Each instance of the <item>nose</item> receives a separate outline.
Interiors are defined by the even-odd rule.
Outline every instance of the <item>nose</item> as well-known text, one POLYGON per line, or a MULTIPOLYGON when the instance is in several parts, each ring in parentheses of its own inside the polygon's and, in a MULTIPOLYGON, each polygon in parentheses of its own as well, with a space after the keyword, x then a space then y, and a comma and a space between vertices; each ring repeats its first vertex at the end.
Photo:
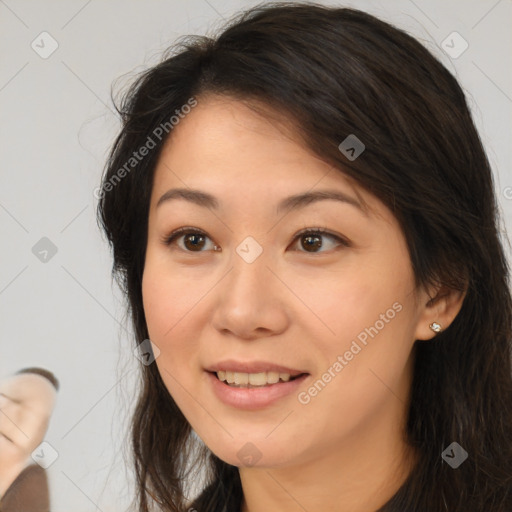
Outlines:
POLYGON ((224 335, 228 334, 246 340, 256 339, 282 333, 286 329, 289 322, 288 313, 286 306, 286 288, 271 269, 263 253, 253 263, 249 263, 235 253, 232 260, 233 264, 230 270, 215 289, 215 309, 212 321, 215 328, 224 335))

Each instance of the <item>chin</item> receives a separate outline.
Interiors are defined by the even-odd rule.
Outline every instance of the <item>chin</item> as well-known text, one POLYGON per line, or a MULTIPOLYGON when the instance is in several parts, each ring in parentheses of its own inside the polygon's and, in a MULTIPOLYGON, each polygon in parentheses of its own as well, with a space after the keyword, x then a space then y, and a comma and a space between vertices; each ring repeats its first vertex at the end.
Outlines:
POLYGON ((285 449, 290 447, 288 446, 283 447, 281 442, 281 449, 276 449, 276 443, 265 439, 257 440, 252 440, 247 435, 242 438, 236 439, 230 439, 229 445, 222 445, 208 446, 211 451, 219 458, 228 464, 242 468, 258 467, 261 468, 272 468, 290 465, 297 454, 291 454, 285 449))

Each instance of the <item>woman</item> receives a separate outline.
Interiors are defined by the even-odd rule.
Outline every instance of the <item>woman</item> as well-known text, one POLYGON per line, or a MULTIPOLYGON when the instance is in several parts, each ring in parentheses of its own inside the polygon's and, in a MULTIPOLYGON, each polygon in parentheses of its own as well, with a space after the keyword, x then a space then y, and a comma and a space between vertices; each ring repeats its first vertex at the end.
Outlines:
POLYGON ((127 296, 136 336, 143 353, 141 390, 133 420, 132 436, 138 491, 138 509, 145 512, 157 503, 165 511, 189 510, 239 512, 319 510, 362 512, 512 511, 511 388, 511 306, 507 265, 497 231, 498 215, 491 170, 458 81, 420 44, 402 31, 361 11, 291 2, 261 6, 243 13, 216 38, 190 37, 135 82, 119 106, 124 124, 111 152, 99 192, 99 219, 114 252, 114 270, 127 296))

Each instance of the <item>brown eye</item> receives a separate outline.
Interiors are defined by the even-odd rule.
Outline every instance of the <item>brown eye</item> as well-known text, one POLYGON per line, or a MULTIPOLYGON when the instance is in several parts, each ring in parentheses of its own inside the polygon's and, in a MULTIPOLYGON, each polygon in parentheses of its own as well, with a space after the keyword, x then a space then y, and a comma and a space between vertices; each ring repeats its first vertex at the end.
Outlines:
POLYGON ((295 240, 301 241, 301 246, 304 250, 298 252, 320 253, 328 251, 330 249, 335 249, 341 245, 347 247, 349 245, 347 241, 338 236, 321 229, 310 230, 304 231, 296 236, 295 240), (328 243, 324 246, 324 239, 334 240, 337 244, 328 243), (320 251, 325 246, 327 250, 320 251))
POLYGON ((184 246, 189 250, 195 251, 197 249, 201 250, 204 245, 205 238, 203 235, 195 233, 190 233, 183 236, 184 246))
POLYGON ((320 249, 322 246, 322 240, 320 235, 310 235, 304 236, 304 234, 301 238, 304 243, 301 245, 309 252, 313 252, 317 249, 320 249))
MULTIPOLYGON (((168 246, 177 245, 179 249, 185 252, 197 252, 195 253, 205 252, 204 249, 207 245, 206 241, 211 239, 204 233, 195 229, 189 228, 180 228, 164 238, 163 243, 168 246), (178 243, 181 239, 183 243, 178 243)), ((218 250, 217 246, 212 243, 211 244, 210 250, 218 250)))

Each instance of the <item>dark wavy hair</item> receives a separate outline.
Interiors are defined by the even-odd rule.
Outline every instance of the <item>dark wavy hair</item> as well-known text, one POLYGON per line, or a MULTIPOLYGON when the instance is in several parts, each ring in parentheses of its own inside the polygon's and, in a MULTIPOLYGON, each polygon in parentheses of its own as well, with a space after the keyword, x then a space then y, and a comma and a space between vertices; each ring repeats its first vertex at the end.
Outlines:
MULTIPOLYGON (((147 240, 148 211, 155 166, 166 137, 162 137, 147 155, 127 170, 126 163, 156 129, 192 98, 214 94, 268 107, 268 115, 281 115, 292 122, 304 145, 382 201, 396 215, 405 236, 417 285, 440 284, 466 293, 461 310, 450 326, 431 341, 416 340, 414 347, 414 370, 405 439, 419 452, 419 461, 395 496, 380 508, 380 512, 512 512, 512 444, 511 296, 508 281, 509 271, 498 229, 500 220, 491 169, 462 90, 454 76, 418 41, 401 30, 360 10, 322 6, 306 2, 267 2, 236 15, 217 37, 186 36, 165 52, 160 63, 139 74, 116 105, 123 124, 108 157, 99 196, 98 219, 113 250, 113 273, 127 298, 137 344, 149 337, 143 310, 141 286, 147 240), (360 157, 350 162, 337 146, 350 134, 355 134, 367 147, 360 157), (455 440, 470 456, 457 470, 445 463, 440 454, 455 440)), ((243 495, 238 468, 219 459, 206 446, 194 451, 192 428, 168 393, 155 364, 141 367, 141 387, 131 429, 137 485, 137 507, 146 512, 156 504, 164 511, 181 512, 191 505, 201 512, 240 511, 243 495), (192 504, 186 500, 186 486, 191 470, 203 467, 204 484, 192 504)))

